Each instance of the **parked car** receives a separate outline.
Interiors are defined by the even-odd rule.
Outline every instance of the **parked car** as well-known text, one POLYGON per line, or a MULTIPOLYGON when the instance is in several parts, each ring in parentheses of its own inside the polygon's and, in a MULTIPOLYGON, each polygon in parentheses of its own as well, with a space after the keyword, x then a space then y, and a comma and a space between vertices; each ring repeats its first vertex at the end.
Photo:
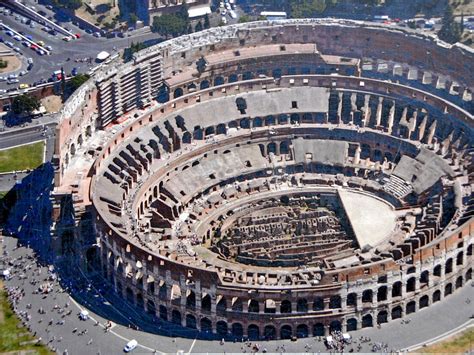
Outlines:
POLYGON ((133 350, 137 347, 138 343, 135 339, 131 340, 125 345, 125 346, 123 350, 127 353, 132 351, 133 350))

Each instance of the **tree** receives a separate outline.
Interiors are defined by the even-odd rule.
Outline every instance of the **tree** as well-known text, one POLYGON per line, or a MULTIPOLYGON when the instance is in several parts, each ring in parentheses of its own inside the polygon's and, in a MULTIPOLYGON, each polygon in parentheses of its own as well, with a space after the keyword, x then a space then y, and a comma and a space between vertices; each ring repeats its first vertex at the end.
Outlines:
POLYGON ((134 13, 131 13, 130 16, 130 23, 134 25, 136 24, 138 20, 138 16, 134 13))
POLYGON ((75 10, 82 6, 82 0, 53 0, 53 2, 55 5, 55 6, 64 8, 72 10, 75 10))
POLYGON ((194 31, 195 29, 195 33, 196 32, 202 31, 203 27, 203 25, 201 21, 199 21, 195 26, 194 31))
POLYGON ((208 14, 206 14, 204 20, 204 29, 209 29, 210 27, 210 22, 208 14))
POLYGON ((458 42, 461 38, 462 34, 462 28, 461 24, 455 21, 452 8, 448 5, 444 14, 442 21, 442 26, 438 34, 438 38, 448 43, 454 43, 458 42))
POLYGON ((18 115, 23 114, 31 114, 34 110, 38 110, 40 107, 40 101, 35 97, 28 94, 24 94, 15 97, 12 104, 12 111, 16 114, 18 115))
POLYGON ((174 14, 164 14, 160 16, 156 16, 153 18, 152 31, 157 32, 165 36, 176 36, 184 33, 187 28, 187 24, 185 20, 179 16, 174 14))
POLYGON ((70 79, 66 84, 66 91, 69 95, 71 94, 86 82, 90 77, 88 74, 79 74, 70 79))
POLYGON ((251 17, 249 15, 245 14, 241 16, 240 17, 238 21, 240 23, 246 23, 251 21, 251 17))
POLYGON ((2 68, 2 69, 7 67, 8 65, 8 61, 6 60, 0 59, 0 68, 2 68))

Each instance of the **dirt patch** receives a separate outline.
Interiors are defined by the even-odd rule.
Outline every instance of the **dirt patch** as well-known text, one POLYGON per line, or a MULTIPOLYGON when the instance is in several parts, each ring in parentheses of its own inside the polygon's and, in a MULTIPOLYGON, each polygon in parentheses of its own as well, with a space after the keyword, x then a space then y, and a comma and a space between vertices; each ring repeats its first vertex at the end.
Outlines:
POLYGON ((62 105, 63 104, 60 96, 53 95, 42 98, 41 101, 42 105, 44 106, 47 112, 53 113, 57 112, 61 109, 62 105))
MULTIPOLYGON (((6 73, 11 72, 17 70, 21 68, 21 60, 14 54, 10 55, 0 55, 0 59, 1 59, 8 62, 8 64, 6 68, 0 68, 0 73, 6 73)), ((1 52, 8 51, 11 49, 9 48, 2 43, 0 43, 0 50, 1 52)))
POLYGON ((111 0, 91 0, 88 7, 84 3, 80 8, 75 11, 75 15, 87 21, 100 27, 104 26, 104 24, 113 22, 114 18, 119 16, 119 8, 115 1, 111 0), (90 10, 95 9, 92 11, 90 10))

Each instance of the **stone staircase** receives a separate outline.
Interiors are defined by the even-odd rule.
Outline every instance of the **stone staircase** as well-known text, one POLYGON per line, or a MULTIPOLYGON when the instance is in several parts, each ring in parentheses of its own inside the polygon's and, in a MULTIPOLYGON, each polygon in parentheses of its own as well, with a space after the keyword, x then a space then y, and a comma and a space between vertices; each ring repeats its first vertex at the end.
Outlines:
POLYGON ((384 190, 398 198, 403 198, 412 192, 412 186, 404 180, 397 176, 392 174, 389 179, 387 183, 383 186, 384 190))

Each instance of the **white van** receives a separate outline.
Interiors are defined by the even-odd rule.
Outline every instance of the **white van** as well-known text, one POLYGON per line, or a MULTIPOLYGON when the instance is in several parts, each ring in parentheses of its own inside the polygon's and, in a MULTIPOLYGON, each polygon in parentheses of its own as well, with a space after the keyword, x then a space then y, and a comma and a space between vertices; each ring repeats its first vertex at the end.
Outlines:
POLYGON ((136 348, 138 344, 136 340, 134 339, 132 340, 130 340, 125 346, 123 350, 123 351, 127 353, 130 352, 136 348))

